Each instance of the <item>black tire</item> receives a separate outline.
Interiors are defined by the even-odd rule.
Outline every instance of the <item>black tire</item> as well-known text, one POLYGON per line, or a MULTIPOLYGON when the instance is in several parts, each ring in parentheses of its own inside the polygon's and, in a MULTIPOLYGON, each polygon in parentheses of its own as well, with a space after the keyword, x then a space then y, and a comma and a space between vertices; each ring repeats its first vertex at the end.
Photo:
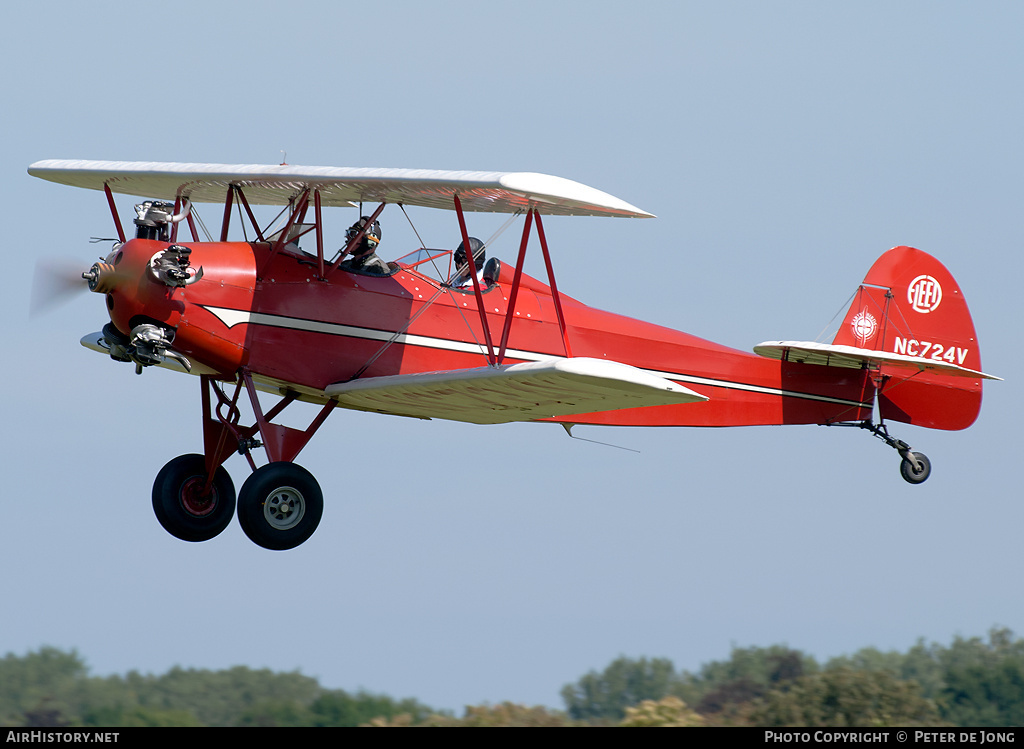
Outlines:
POLYGON ((290 462, 274 462, 257 469, 243 484, 238 497, 238 518, 244 533, 257 545, 270 550, 288 550, 296 547, 312 536, 320 522, 323 510, 323 497, 321 488, 313 476, 303 468, 290 462))
POLYGON ((918 484, 922 483, 929 477, 931 470, 930 461, 923 453, 913 452, 909 454, 917 461, 917 465, 909 459, 905 458, 901 461, 900 470, 902 477, 908 482, 912 484, 918 484))
POLYGON ((176 538, 191 542, 206 541, 220 534, 232 520, 235 507, 235 490, 230 476, 222 466, 218 467, 209 491, 206 496, 199 494, 208 477, 203 455, 187 454, 173 459, 160 470, 154 483, 152 495, 154 512, 162 527, 176 538))

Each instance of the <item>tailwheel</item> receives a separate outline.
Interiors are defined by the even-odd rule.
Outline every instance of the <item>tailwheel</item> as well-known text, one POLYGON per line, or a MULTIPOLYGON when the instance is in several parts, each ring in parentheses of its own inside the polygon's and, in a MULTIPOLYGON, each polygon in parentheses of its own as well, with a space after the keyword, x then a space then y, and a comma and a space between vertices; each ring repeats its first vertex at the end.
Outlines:
POLYGON ((925 454, 918 452, 907 452, 903 457, 900 467, 900 471, 903 479, 912 484, 919 484, 925 481, 929 477, 931 469, 930 462, 925 454))
POLYGON ((323 496, 319 484, 311 474, 303 468, 290 462, 274 462, 257 469, 243 484, 238 497, 238 518, 244 533, 257 545, 270 550, 286 550, 296 547, 311 537, 321 520, 323 509, 323 496))
POLYGON ((930 476, 931 468, 930 460, 922 453, 912 451, 909 444, 890 435, 886 426, 882 423, 876 424, 869 420, 858 422, 841 422, 833 424, 834 426, 857 427, 868 431, 898 452, 902 459, 900 467, 901 476, 910 484, 921 484, 930 476))
POLYGON ((162 527, 172 535, 182 540, 196 542, 209 540, 221 533, 231 521, 235 507, 235 490, 230 476, 221 465, 217 469, 212 482, 207 487, 207 472, 204 456, 195 454, 180 455, 166 464, 159 472, 154 483, 152 497, 154 512, 162 527))

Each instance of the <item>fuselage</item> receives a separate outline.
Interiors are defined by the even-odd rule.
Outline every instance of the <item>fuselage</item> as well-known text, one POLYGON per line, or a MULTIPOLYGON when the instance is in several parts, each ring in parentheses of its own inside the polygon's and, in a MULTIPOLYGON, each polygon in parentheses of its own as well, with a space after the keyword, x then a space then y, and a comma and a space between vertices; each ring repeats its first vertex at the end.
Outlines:
MULTIPOLYGON (((244 366, 260 383, 299 392, 304 399, 325 402, 324 388, 350 379, 479 367, 486 364, 486 341, 472 288, 454 289, 412 267, 399 263, 397 272, 382 278, 339 269, 318 280, 316 258, 288 248, 275 254, 268 243, 190 243, 192 268, 204 271, 197 282, 172 289, 147 271, 151 259, 167 248, 168 243, 134 238, 119 248, 118 273, 125 279, 107 294, 111 321, 126 336, 140 322, 154 322, 175 330, 173 347, 195 364, 194 370, 232 380, 244 366)), ((568 340, 572 356, 614 360, 659 374, 708 397, 707 402, 628 409, 573 416, 564 420, 579 424, 674 426, 724 426, 852 421, 869 418, 874 389, 867 372, 770 360, 677 331, 593 308, 560 293, 566 328, 564 339, 549 286, 524 275, 515 302, 504 363, 566 357, 568 340)), ((506 319, 514 270, 505 265, 495 283, 481 293, 491 339, 496 350, 506 319)))

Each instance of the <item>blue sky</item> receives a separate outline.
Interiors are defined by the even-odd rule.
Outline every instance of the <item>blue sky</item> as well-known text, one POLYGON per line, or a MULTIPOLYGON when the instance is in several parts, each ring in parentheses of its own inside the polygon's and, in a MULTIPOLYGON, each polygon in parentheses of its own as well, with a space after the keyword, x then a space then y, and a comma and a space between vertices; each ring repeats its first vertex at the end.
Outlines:
MULTIPOLYGON (((5 503, 0 651, 19 653, 45 645, 78 650, 97 674, 245 665, 309 673, 328 687, 379 691, 445 708, 505 700, 560 707, 559 688, 620 655, 669 657, 682 669, 729 656, 730 647, 786 643, 823 659, 868 646, 906 650, 918 637, 945 642, 1002 625, 1024 632, 1024 604, 1015 587, 1024 558, 1019 541, 1024 512, 1014 470, 1019 454, 1021 221, 1024 54, 1018 41, 1024 13, 1019 3, 585 2, 198 3, 187 0, 157 11, 126 3, 57 3, 8 9, 0 34, 3 197, 7 220, 6 346, 3 356, 5 503), (639 454, 571 440, 556 426, 477 427, 343 412, 333 415, 299 461, 319 478, 327 500, 323 523, 308 544, 284 554, 257 549, 234 524, 213 542, 187 545, 162 532, 149 505, 153 477, 169 458, 200 449, 198 380, 164 371, 135 374, 77 344, 106 320, 102 300, 87 293, 43 315, 28 315, 35 260, 49 257, 88 267, 102 251, 87 239, 112 233, 103 196, 31 179, 24 169, 43 157, 274 164, 284 150, 293 164, 546 172, 592 185, 658 215, 655 220, 551 219, 545 222, 561 289, 584 302, 746 349, 763 340, 813 339, 841 308, 876 257, 895 244, 914 245, 938 257, 956 276, 972 309, 986 371, 1007 379, 987 386, 981 418, 966 432, 943 433, 896 425, 894 432, 931 457, 933 477, 917 488, 901 481, 895 453, 863 432, 810 427, 720 430, 580 429, 578 435, 640 450, 639 454)), ((458 229, 451 214, 426 211, 414 216, 427 244, 448 245, 458 229)), ((417 246, 401 215, 385 212, 383 255, 396 258, 417 246)), ((519 231, 510 231, 493 252, 513 258, 519 231)), ((503 219, 481 216, 472 232, 486 237, 503 219)), ((239 487, 248 468, 236 457, 227 465, 239 487)), ((350 216, 331 219, 339 239, 350 216)), ((536 252, 527 269, 543 276, 536 252)))

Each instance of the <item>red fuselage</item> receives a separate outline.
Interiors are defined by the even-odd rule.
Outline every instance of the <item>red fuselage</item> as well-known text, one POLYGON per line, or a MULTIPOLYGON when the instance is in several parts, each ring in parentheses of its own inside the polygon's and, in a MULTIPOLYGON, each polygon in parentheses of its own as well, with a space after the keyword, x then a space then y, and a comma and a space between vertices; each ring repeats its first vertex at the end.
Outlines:
MULTIPOLYGON (((174 348, 190 359, 198 370, 232 380, 243 366, 260 382, 298 391, 305 399, 325 401, 324 388, 351 379, 485 366, 485 340, 473 290, 451 289, 405 265, 388 278, 362 275, 339 268, 322 280, 316 278, 316 258, 285 250, 273 255, 268 243, 189 243, 192 267, 204 270, 201 280, 184 288, 170 288, 146 273, 149 260, 168 246, 164 241, 133 239, 121 246, 117 268, 123 280, 107 296, 112 323, 125 335, 140 322, 156 322, 175 329, 174 348)), ((732 349, 677 331, 592 308, 560 294, 571 355, 616 361, 654 372, 709 397, 706 402, 610 411, 565 418, 575 424, 674 426, 721 426, 822 423, 869 419, 874 388, 866 371, 782 362, 732 349)), ((505 364, 567 355, 550 287, 524 275, 516 300, 505 364)), ((496 283, 481 294, 496 349, 507 313, 513 270, 505 267, 496 283)))

